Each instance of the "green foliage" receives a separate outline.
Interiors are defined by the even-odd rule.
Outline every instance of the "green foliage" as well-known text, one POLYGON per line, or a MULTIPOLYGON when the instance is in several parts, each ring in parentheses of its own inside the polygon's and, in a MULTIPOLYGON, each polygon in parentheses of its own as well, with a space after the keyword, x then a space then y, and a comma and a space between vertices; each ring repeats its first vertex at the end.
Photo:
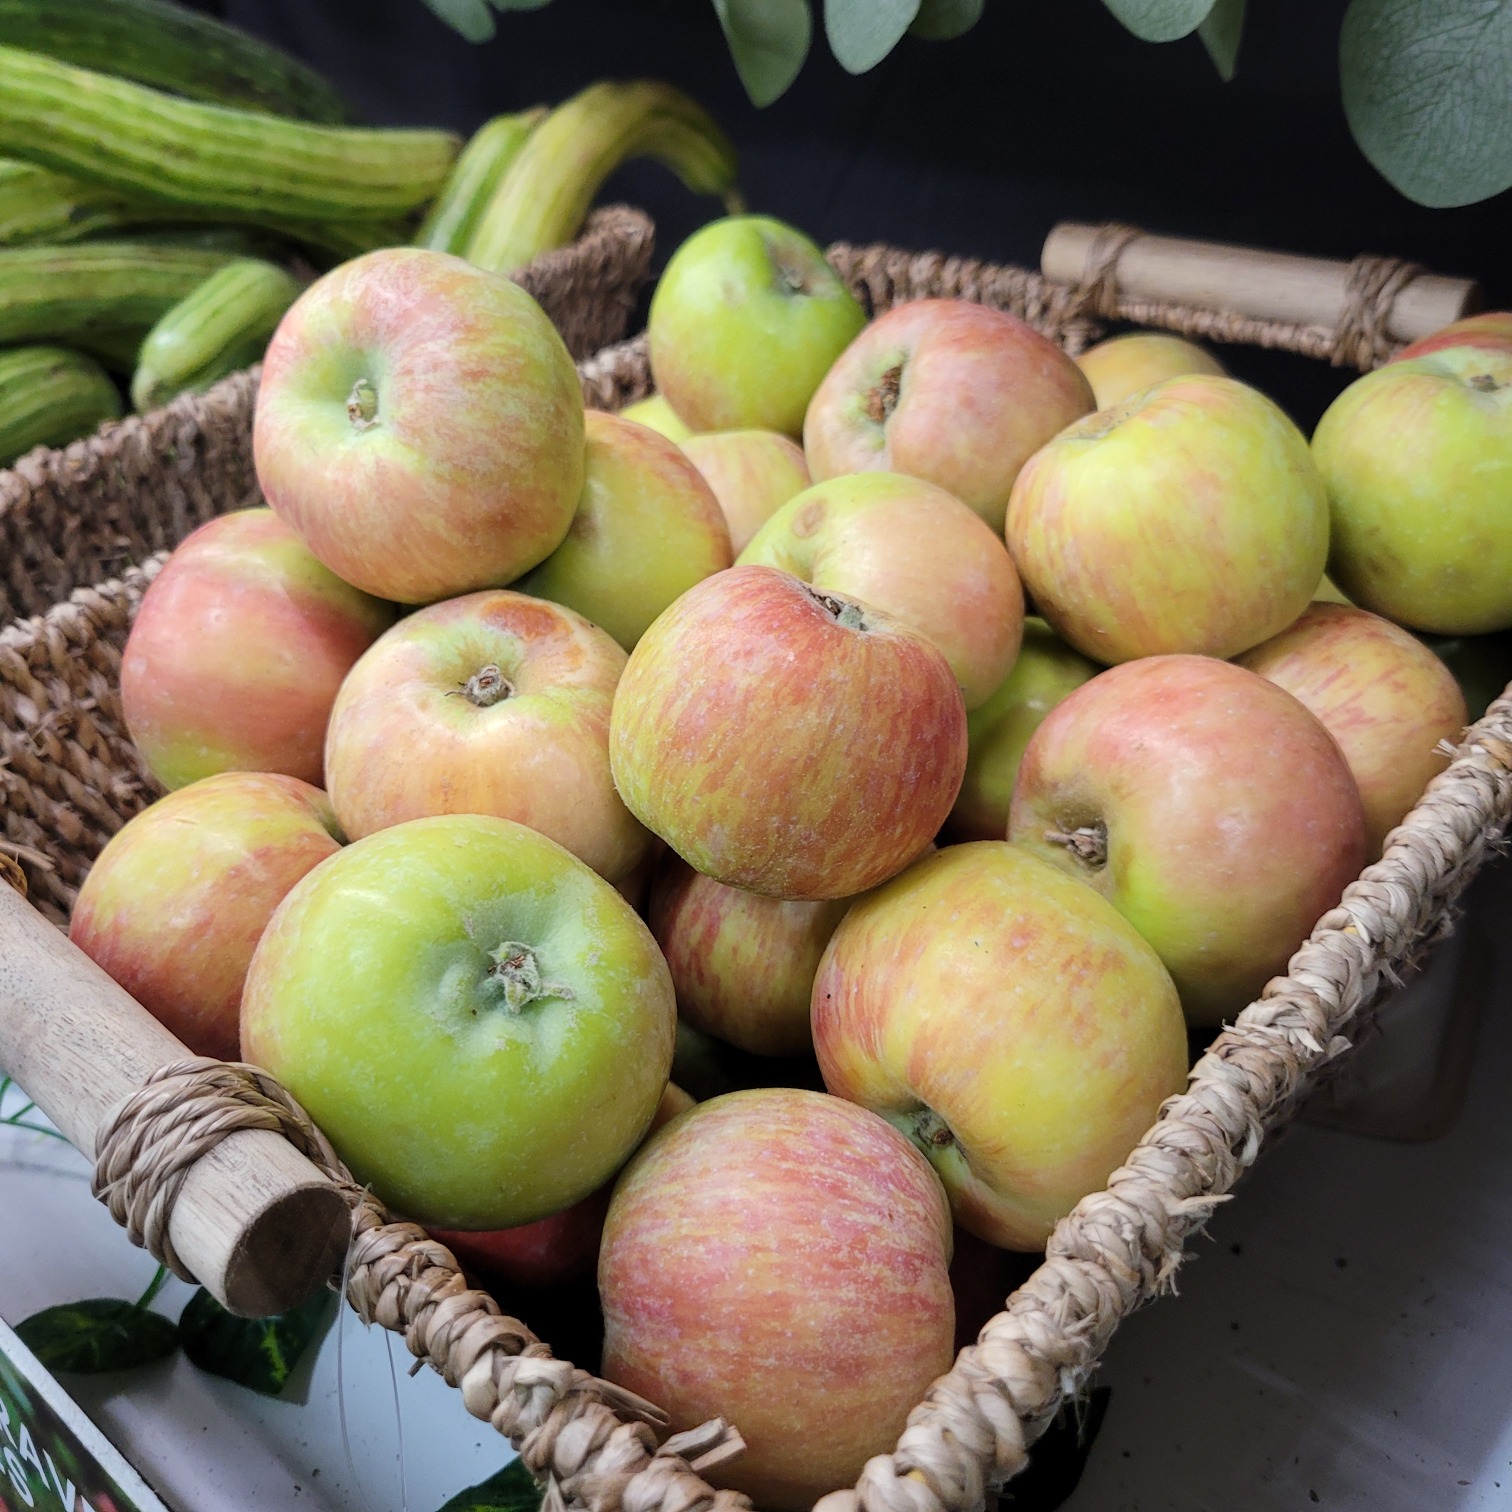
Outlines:
POLYGON ((834 56, 849 73, 856 74, 867 72, 888 56, 914 21, 920 7, 919 0, 824 0, 825 29, 834 56))
POLYGON ((495 35, 496 25, 492 10, 533 10, 543 8, 551 0, 423 0, 430 10, 472 43, 486 42, 495 35))
POLYGON ((518 1458, 486 1480, 460 1493, 448 1500, 437 1512, 538 1512, 542 1499, 542 1489, 518 1458))
POLYGON ((1198 34, 1208 51, 1221 78, 1227 83, 1235 76, 1238 55, 1245 15, 1245 0, 1218 0, 1198 28, 1198 34))
POLYGON ((1485 199, 1512 186, 1512 0, 1351 0, 1340 38, 1340 68, 1344 110, 1354 137, 1367 158, 1395 188, 1413 200, 1432 207, 1458 206, 1485 199))
POLYGON ((266 1396, 282 1395, 298 1362, 312 1342, 324 1333, 333 1315, 334 1294, 322 1288, 296 1309, 271 1317, 251 1320, 230 1314, 206 1291, 200 1288, 189 1301, 179 1319, 176 1337, 186 1356, 200 1369, 227 1378, 266 1396))
POLYGON ((53 1371, 91 1374, 139 1367, 170 1356, 178 1346, 174 1322, 135 1303, 119 1298, 98 1298, 48 1308, 20 1322, 15 1331, 46 1368, 53 1371))
POLYGON ((712 0, 743 85, 754 104, 762 107, 778 99, 795 79, 807 56, 812 36, 812 20, 808 0, 712 0))
POLYGON ((943 41, 952 40, 970 30, 982 16, 985 0, 922 0, 916 17, 909 29, 910 35, 929 41, 943 41))
POLYGON ((1142 40, 1153 42, 1173 41, 1189 35, 1196 30, 1214 6, 1214 0, 1103 0, 1107 7, 1127 29, 1142 40))

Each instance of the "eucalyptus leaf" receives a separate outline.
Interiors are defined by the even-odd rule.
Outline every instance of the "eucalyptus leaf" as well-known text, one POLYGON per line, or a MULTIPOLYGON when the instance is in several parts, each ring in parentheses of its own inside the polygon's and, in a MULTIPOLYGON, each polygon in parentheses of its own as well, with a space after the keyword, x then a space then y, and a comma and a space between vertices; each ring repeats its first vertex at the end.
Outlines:
POLYGON ((1107 7, 1126 28, 1142 40, 1153 42, 1174 41, 1195 31, 1213 8, 1216 0, 1103 0, 1107 7))
POLYGON ((1340 45, 1341 86, 1346 119, 1363 154, 1395 188, 1418 203, 1437 208, 1463 205, 1486 199, 1512 186, 1512 0, 1352 0, 1344 19, 1340 45))
POLYGON ((428 8, 440 19, 472 43, 486 42, 494 36, 496 28, 495 19, 485 0, 423 0, 428 8))
POLYGON ((322 1288, 301 1306, 279 1315, 257 1319, 240 1318, 227 1311, 203 1288, 196 1291, 179 1317, 177 1336, 187 1358, 201 1369, 233 1381, 263 1395, 280 1396, 309 1344, 324 1332, 334 1312, 334 1294, 322 1288))
POLYGON ((740 78, 752 102, 759 107, 772 103, 786 91, 801 69, 811 44, 812 20, 808 0, 712 0, 740 78))
POLYGON ((170 1356, 177 1347, 177 1332, 171 1320, 125 1299, 103 1298, 53 1306, 22 1321, 16 1328, 17 1335, 50 1371, 91 1374, 139 1367, 170 1356))
POLYGON ((1228 82, 1234 79, 1245 16, 1245 0, 1216 0, 1213 8, 1198 28, 1198 33, 1223 81, 1228 82))
POLYGON ((833 55, 849 73, 861 74, 876 66, 892 51, 920 11, 920 0, 824 0, 825 29, 833 55))
POLYGON ((985 0, 921 0, 917 15, 909 28, 910 35, 930 41, 952 40, 964 34, 977 24, 983 12, 985 0))
POLYGON ((518 1458, 487 1480, 452 1497, 437 1512, 538 1512, 543 1496, 542 1489, 518 1458))

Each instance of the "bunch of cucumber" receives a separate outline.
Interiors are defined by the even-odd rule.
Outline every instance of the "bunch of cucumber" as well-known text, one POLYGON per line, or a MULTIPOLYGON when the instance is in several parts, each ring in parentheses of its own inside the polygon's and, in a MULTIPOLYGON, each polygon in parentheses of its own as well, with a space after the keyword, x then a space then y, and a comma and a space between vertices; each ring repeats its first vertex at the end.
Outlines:
POLYGON ((706 112, 671 86, 649 82, 595 84, 553 111, 542 107, 490 120, 465 145, 448 131, 361 127, 330 84, 274 48, 169 0, 0 0, 0 467, 37 445, 60 446, 123 412, 122 383, 138 411, 152 408, 258 360, 277 323, 311 276, 349 257, 380 247, 410 243, 460 255, 507 273, 575 236, 603 180, 627 157, 648 155, 665 163, 691 188, 737 206, 734 149, 706 112))

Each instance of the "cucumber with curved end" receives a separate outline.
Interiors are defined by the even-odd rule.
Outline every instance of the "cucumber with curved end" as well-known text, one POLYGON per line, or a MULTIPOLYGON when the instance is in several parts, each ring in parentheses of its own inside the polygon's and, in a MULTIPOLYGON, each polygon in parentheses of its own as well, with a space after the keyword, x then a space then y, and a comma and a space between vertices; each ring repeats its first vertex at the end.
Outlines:
POLYGON ((549 113, 545 106, 523 112, 497 116, 484 124, 468 140, 414 238, 414 246, 462 255, 492 192, 531 134, 549 113))
POLYGON ((139 412, 157 408, 182 391, 200 392, 227 375, 260 359, 281 317, 301 292, 301 284, 281 267, 262 260, 244 258, 222 267, 159 319, 141 345, 131 387, 132 402, 139 412))
POLYGON ((354 118, 345 101, 323 77, 278 49, 220 21, 164 0, 0 0, 0 37, 8 45, 42 53, 65 62, 130 79, 194 99, 339 125, 354 118))
POLYGON ((0 245, 56 244, 77 240, 99 232, 118 228, 131 201, 116 190, 97 185, 86 185, 73 178, 30 163, 0 159, 0 245))
POLYGON ((170 308, 230 260, 225 253, 190 248, 104 241, 60 247, 37 247, 0 249, 0 343, 59 341, 86 346, 89 333, 149 328, 170 308))
POLYGON ((80 353, 53 346, 28 346, 0 352, 0 466, 7 466, 37 445, 59 446, 91 432, 103 421, 121 416, 121 400, 115 385, 97 362, 80 353))
POLYGON ((244 221, 378 219, 417 210, 437 194, 461 145, 457 137, 444 131, 323 126, 185 100, 146 87, 14 48, 0 46, 0 154, 18 157, 148 201, 216 212, 219 219, 244 221))
POLYGON ((627 159, 647 155, 665 164, 693 191, 720 196, 732 212, 739 207, 735 150, 715 121, 691 98, 671 86, 651 81, 597 83, 561 105, 531 134, 486 205, 464 255, 477 265, 506 274, 575 236, 605 178, 627 159))

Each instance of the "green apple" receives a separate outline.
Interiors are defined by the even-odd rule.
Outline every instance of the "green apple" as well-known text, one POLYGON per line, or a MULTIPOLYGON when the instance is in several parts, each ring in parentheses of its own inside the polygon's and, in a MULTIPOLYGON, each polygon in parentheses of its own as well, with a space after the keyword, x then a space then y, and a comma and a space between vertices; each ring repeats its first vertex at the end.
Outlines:
POLYGON ((671 440, 644 426, 612 414, 590 411, 585 419, 587 440, 583 491, 567 538, 542 564, 514 585, 519 590, 570 607, 608 632, 627 651, 633 648, 650 623, 689 587, 732 564, 730 532, 717 498, 697 468, 671 440))
POLYGON ((1353 382, 1325 412, 1312 439, 1313 456, 1328 488, 1332 526, 1329 571, 1352 602, 1414 629, 1441 634, 1483 634, 1512 627, 1512 352, 1459 346, 1386 366, 1353 382))
POLYGON ((808 403, 833 362, 866 325, 864 311, 809 238, 788 225, 768 217, 748 215, 724 218, 703 227, 676 249, 660 280, 650 306, 648 326, 651 362, 657 385, 678 415, 696 431, 761 428, 796 437, 801 434, 808 403))
POLYGON ((1055 637, 1042 619, 1026 618, 1020 654, 1009 675, 981 706, 967 713, 968 751, 966 773, 949 821, 950 833, 958 840, 1003 839, 1007 830, 1009 810, 1019 763, 1030 738, 1052 708, 1101 669, 1055 637))
POLYGON ((679 445, 696 434, 676 413, 663 395, 653 394, 646 398, 626 406, 618 412, 622 417, 653 429, 679 445))
POLYGON ((675 1030, 675 1001, 669 970, 647 928, 615 889, 550 839, 511 821, 473 814, 411 820, 357 841, 311 872, 280 904, 251 962, 242 1005, 242 1053, 277 1076, 322 1128, 359 1180, 414 1221, 446 1228, 495 1229, 531 1222, 574 1203, 603 1183, 631 1154, 648 1128, 669 1077, 675 1030))

